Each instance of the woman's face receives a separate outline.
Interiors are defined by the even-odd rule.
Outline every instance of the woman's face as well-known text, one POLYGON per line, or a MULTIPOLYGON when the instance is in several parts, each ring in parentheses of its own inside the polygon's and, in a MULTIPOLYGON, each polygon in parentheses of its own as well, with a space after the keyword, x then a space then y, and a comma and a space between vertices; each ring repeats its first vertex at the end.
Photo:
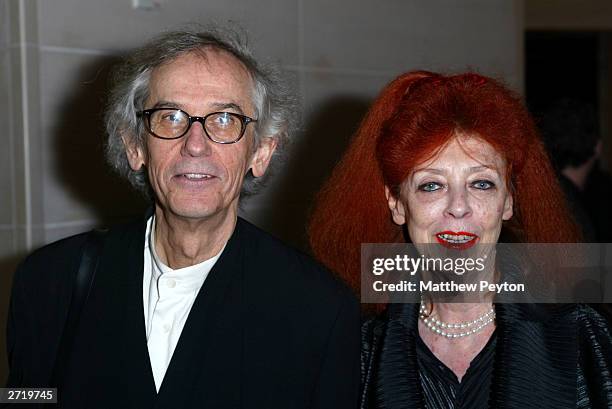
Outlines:
POLYGON ((399 199, 387 193, 388 203, 395 223, 401 225, 406 224, 411 241, 416 244, 425 243, 439 243, 445 247, 457 249, 467 249, 478 243, 497 243, 503 221, 512 218, 513 199, 508 189, 505 176, 506 166, 504 159, 491 145, 479 138, 459 135, 453 139, 432 159, 417 167, 402 184, 399 199))

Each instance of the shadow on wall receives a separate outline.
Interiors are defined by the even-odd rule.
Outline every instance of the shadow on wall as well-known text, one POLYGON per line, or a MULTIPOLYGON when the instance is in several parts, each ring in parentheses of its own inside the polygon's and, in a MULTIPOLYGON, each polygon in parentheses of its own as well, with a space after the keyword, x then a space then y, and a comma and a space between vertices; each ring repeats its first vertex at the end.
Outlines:
POLYGON ((369 106, 371 101, 362 98, 349 96, 338 96, 330 99, 318 107, 304 122, 303 130, 297 135, 289 148, 285 164, 279 174, 273 175, 274 189, 266 200, 266 207, 274 210, 258 217, 261 226, 287 242, 305 251, 309 248, 306 233, 306 226, 316 194, 327 179, 342 156, 353 134, 358 127, 369 106))
POLYGON ((56 174, 68 192, 86 207, 91 209, 101 226, 108 226, 141 214, 146 206, 145 200, 131 189, 130 185, 115 174, 105 160, 104 152, 105 134, 103 118, 109 82, 110 69, 119 61, 117 57, 104 57, 96 59, 81 69, 74 92, 59 106, 60 116, 51 135, 55 158, 56 174))
MULTIPOLYGON (((108 226, 141 214, 147 205, 142 197, 132 191, 128 183, 121 180, 104 161, 104 145, 105 135, 103 123, 103 113, 111 65, 117 62, 117 58, 105 57, 95 59, 89 64, 83 67, 74 83, 77 85, 64 101, 59 101, 57 111, 59 116, 49 136, 55 167, 52 171, 64 188, 67 194, 72 195, 82 206, 91 209, 99 226, 108 226)), ((24 258, 26 254, 19 254, 6 259, 0 259, 0 332, 0 386, 4 386, 7 374, 6 339, 5 335, 6 321, 12 277, 18 263, 24 258)))

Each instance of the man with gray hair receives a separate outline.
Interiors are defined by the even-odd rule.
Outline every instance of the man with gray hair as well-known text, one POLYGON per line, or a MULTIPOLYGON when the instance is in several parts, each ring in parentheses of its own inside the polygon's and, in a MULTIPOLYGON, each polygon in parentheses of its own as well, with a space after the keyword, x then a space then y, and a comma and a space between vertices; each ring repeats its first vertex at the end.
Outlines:
POLYGON ((15 273, 8 324, 9 387, 57 387, 62 408, 351 408, 357 406, 359 371, 359 306, 351 292, 321 266, 238 217, 239 196, 253 193, 289 134, 292 112, 289 94, 274 75, 260 67, 238 40, 212 32, 173 32, 162 35, 129 55, 116 71, 106 116, 108 162, 137 189, 152 199, 153 205, 142 220, 109 230, 104 235, 85 233, 45 246, 27 258, 15 273))

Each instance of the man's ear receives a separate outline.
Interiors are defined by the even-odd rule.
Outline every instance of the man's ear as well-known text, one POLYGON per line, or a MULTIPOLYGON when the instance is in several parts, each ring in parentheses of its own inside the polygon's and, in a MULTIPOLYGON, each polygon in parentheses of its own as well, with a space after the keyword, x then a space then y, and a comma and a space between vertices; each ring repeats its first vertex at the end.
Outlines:
POLYGON ((508 193, 505 200, 504 205, 502 216, 502 220, 510 220, 513 215, 513 198, 512 194, 508 193))
POLYGON ((144 152, 142 148, 132 140, 124 135, 122 135, 122 139, 125 149, 127 158, 130 166, 133 171, 138 171, 145 165, 146 165, 144 152))
POLYGON ((278 139, 275 137, 263 137, 260 142, 258 147, 252 156, 251 161, 250 168, 254 177, 260 177, 264 175, 269 164, 273 154, 278 144, 278 139))
POLYGON ((399 225, 404 225, 406 222, 406 216, 405 209, 404 205, 401 200, 391 193, 390 189, 385 185, 385 194, 388 202, 388 206, 391 212, 392 218, 395 223, 399 225))

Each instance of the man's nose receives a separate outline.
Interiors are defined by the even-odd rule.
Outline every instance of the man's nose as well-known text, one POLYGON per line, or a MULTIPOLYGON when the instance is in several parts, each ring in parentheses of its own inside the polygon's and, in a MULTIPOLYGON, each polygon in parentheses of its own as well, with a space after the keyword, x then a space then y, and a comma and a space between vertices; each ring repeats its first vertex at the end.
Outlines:
POLYGON ((457 218, 463 218, 471 215, 472 211, 469 201, 467 191, 464 189, 458 188, 460 189, 453 189, 449 190, 449 198, 447 206, 445 210, 445 214, 452 217, 457 218))
POLYGON ((201 123, 199 122, 194 122, 188 132, 184 137, 183 146, 182 150, 185 155, 197 157, 200 156, 206 156, 210 154, 212 141, 207 136, 201 123))

